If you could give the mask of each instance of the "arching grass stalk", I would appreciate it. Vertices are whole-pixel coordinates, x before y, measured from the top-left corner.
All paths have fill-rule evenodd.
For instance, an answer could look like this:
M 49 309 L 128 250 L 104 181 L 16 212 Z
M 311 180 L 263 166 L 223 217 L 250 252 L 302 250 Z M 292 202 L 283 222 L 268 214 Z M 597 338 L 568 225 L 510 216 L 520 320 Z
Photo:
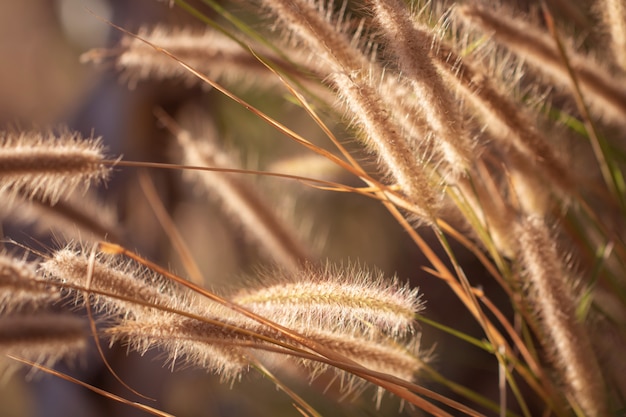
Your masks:
M 443 416 L 449 416 L 449 414 L 407 390 L 409 388 L 423 395 L 427 394 L 431 397 L 467 414 L 476 416 L 480 414 L 456 402 L 435 394 L 416 385 L 388 375 L 366 369 L 350 359 L 292 330 L 271 321 L 198 286 L 172 274 L 168 271 L 149 261 L 144 259 L 120 246 L 102 242 L 100 248 L 105 253 L 123 255 L 130 258 L 152 270 L 193 291 L 250 319 L 270 328 L 287 338 L 321 355 L 324 359 L 320 359 L 340 369 L 348 371 L 377 385 L 428 412 Z

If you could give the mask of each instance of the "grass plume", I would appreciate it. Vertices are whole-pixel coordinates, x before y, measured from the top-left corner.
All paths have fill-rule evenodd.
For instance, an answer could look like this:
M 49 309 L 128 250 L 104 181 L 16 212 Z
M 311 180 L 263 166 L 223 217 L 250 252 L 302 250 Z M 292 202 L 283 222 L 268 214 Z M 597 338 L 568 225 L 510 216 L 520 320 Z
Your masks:
M 537 70 L 551 78 L 554 82 L 572 90 L 572 86 L 567 71 L 557 48 L 550 34 L 533 25 L 511 17 L 504 13 L 497 14 L 485 7 L 473 6 L 464 6 L 457 9 L 458 16 L 471 24 L 479 27 L 484 31 L 493 36 L 496 41 L 526 60 Z M 623 115 L 626 111 L 626 90 L 621 83 L 615 83 L 613 76 L 589 58 L 569 50 L 567 55 L 579 80 L 582 91 L 596 113 L 618 124 L 623 123 Z
M 432 41 L 432 35 L 425 31 L 421 30 L 412 23 L 412 18 L 404 4 L 398 0 L 385 1 L 377 0 L 372 1 L 374 19 L 380 26 L 386 42 L 393 45 L 392 50 L 397 56 L 400 71 L 409 81 L 420 110 L 434 133 L 443 151 L 445 161 L 453 172 L 462 172 L 468 168 L 474 145 L 470 140 L 467 130 L 463 129 L 461 116 L 451 93 L 445 86 L 443 81 L 434 64 L 429 52 Z
M 312 256 L 293 230 L 283 221 L 282 221 L 266 199 L 244 178 L 231 173 L 209 172 L 188 172 L 189 179 L 202 185 L 208 191 L 209 196 L 220 201 L 224 210 L 235 223 L 241 225 L 244 233 L 265 255 L 284 267 L 296 270 L 308 260 L 312 260 Z M 232 158 L 220 148 L 215 137 L 216 133 L 206 122 L 201 125 L 205 128 L 193 133 L 178 127 L 174 129 L 173 123 L 169 122 L 176 136 L 178 146 L 182 153 L 183 162 L 187 165 L 230 169 L 238 167 Z
M 89 335 L 84 320 L 78 317 L 66 314 L 44 313 L 46 314 L 7 316 L 0 317 L 0 354 L 10 355 L 40 363 L 46 366 L 50 366 L 63 359 L 74 359 L 86 349 Z
M 16 310 L 20 310 L 25 308 L 32 309 L 40 308 L 43 306 L 50 305 L 60 299 L 58 292 L 42 281 L 36 271 L 36 265 L 10 256 L 4 253 L 0 253 L 0 313 L 6 314 Z
M 68 247 L 57 251 L 48 259 L 41 263 L 41 269 L 47 278 L 55 282 L 67 283 L 75 287 L 87 290 L 92 289 L 111 295 L 94 295 L 91 301 L 96 308 L 108 311 L 112 314 L 143 314 L 143 307 L 131 301 L 115 298 L 117 296 L 148 303 L 165 306 L 172 303 L 172 287 L 164 280 L 130 262 L 123 262 L 118 258 L 102 255 L 95 260 L 92 278 L 88 280 L 89 257 L 82 251 L 75 247 Z M 87 301 L 82 299 L 82 292 L 74 292 L 81 304 Z
M 626 6 L 621 0 L 601 0 L 597 7 L 601 16 L 604 27 L 603 31 L 609 34 L 611 50 L 613 58 L 615 62 L 623 72 L 626 72 Z
M 60 128 L 57 133 L 50 131 L 0 131 L 0 192 L 13 196 L 19 193 L 32 197 L 37 196 L 54 203 L 64 194 L 70 192 L 82 184 L 97 183 L 107 178 L 111 166 L 105 164 L 104 150 L 99 139 L 91 138 L 83 138 L 78 132 L 72 132 L 65 128 Z
M 344 33 L 336 31 L 335 27 L 342 27 L 341 15 L 336 25 L 324 19 L 323 9 L 318 12 L 310 3 L 303 1 L 278 1 L 264 1 L 264 6 L 283 22 L 291 33 L 303 42 L 317 54 L 328 69 L 328 78 L 337 90 L 338 95 L 353 118 L 353 122 L 362 131 L 360 137 L 377 157 L 384 170 L 399 187 L 425 221 L 432 221 L 439 198 L 439 193 L 432 191 L 432 181 L 423 163 L 409 145 L 394 122 L 377 90 L 376 75 L 380 74 L 369 60 L 359 51 L 354 42 L 347 39 Z
M 541 327 L 545 337 L 543 344 L 550 353 L 550 358 L 562 372 L 563 382 L 569 392 L 587 415 L 594 416 L 606 415 L 604 392 L 604 385 L 596 359 L 589 340 L 589 335 L 582 324 L 576 318 L 576 298 L 572 289 L 572 282 L 567 277 L 566 269 L 559 260 L 553 239 L 549 234 L 543 220 L 531 217 L 522 221 L 516 228 L 516 233 L 520 240 L 520 260 L 524 273 L 530 307 L 540 319 Z
M 270 89 L 281 84 L 266 69 L 264 65 L 256 58 L 240 43 L 211 28 L 195 29 L 184 27 L 173 28 L 163 25 L 158 25 L 150 28 L 144 27 L 138 33 L 141 38 L 166 49 L 191 66 L 215 79 L 222 79 L 229 83 L 248 84 L 253 78 L 255 89 L 263 85 Z M 114 58 L 116 67 L 122 72 L 122 77 L 129 82 L 131 88 L 135 87 L 140 80 L 160 80 L 167 79 L 180 80 L 189 86 L 200 83 L 198 79 L 172 60 L 157 51 L 139 39 L 129 36 L 124 36 L 117 47 L 109 49 L 95 49 L 82 55 L 81 61 L 100 64 Z M 300 74 L 292 63 L 286 61 L 265 50 L 263 53 L 285 70 L 295 76 Z
M 278 270 L 269 271 L 258 278 L 261 284 L 256 288 L 249 286 L 233 295 L 232 300 L 256 313 L 269 318 L 287 327 L 296 326 L 303 329 L 335 329 L 340 332 L 349 334 L 376 333 L 385 333 L 397 337 L 414 331 L 413 324 L 415 316 L 421 309 L 421 302 L 416 290 L 386 279 L 380 274 L 372 274 L 358 267 L 340 268 L 327 265 L 324 269 L 310 265 L 294 274 Z

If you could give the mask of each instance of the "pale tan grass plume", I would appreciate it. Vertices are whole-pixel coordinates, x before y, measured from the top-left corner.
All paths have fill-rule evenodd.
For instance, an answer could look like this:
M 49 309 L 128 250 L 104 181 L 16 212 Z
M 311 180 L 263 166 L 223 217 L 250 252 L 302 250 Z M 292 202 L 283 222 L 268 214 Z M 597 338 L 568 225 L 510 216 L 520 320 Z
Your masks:
M 72 360 L 82 353 L 86 348 L 90 336 L 84 319 L 64 313 L 41 313 L 34 315 L 12 315 L 0 317 L 0 354 L 14 356 L 36 362 L 50 367 L 61 360 Z
M 603 31 L 608 33 L 610 38 L 610 43 L 612 55 L 615 62 L 621 69 L 623 73 L 626 73 L 626 5 L 623 0 L 601 0 L 597 6 L 599 10 L 603 24 Z
M 86 186 L 104 180 L 110 172 L 110 164 L 105 164 L 106 159 L 101 141 L 96 138 L 85 138 L 79 133 L 61 127 L 58 131 L 0 131 L 0 192 L 13 196 L 20 193 L 29 197 L 37 196 L 52 203 L 56 202 L 63 194 L 71 192 L 81 184 Z
M 550 77 L 553 82 L 572 90 L 571 81 L 562 57 L 557 48 L 555 41 L 548 32 L 537 27 L 510 16 L 503 10 L 496 12 L 485 7 L 473 6 L 463 6 L 456 9 L 456 15 L 469 24 L 478 27 L 494 37 L 495 41 L 526 60 L 538 71 Z M 616 82 L 616 78 L 609 73 L 589 57 L 575 52 L 568 48 L 567 56 L 577 76 L 584 96 L 597 114 L 614 123 L 623 124 L 626 111 L 626 87 L 624 82 Z
M 435 140 L 443 150 L 444 158 L 449 166 L 451 172 L 462 173 L 468 169 L 472 156 L 474 146 L 468 135 L 468 131 L 463 129 L 462 122 L 458 107 L 435 67 L 429 52 L 433 39 L 432 35 L 428 32 L 417 28 L 412 22 L 412 18 L 405 4 L 397 0 L 384 1 L 378 0 L 371 0 L 374 19 L 380 26 L 385 38 L 386 43 L 397 57 L 401 74 L 408 78 L 412 87 L 415 100 L 418 104 L 419 108 L 435 135 Z
M 577 300 L 572 287 L 573 282 L 558 254 L 555 242 L 543 220 L 535 217 L 528 217 L 520 221 L 515 228 L 515 233 L 519 240 L 519 257 L 523 273 L 523 284 L 526 288 L 529 307 L 538 317 L 542 333 L 542 343 L 560 374 L 565 388 L 588 416 L 607 416 L 604 382 L 584 324 L 579 322 L 576 317 Z
M 263 63 L 241 44 L 214 29 L 206 28 L 169 27 L 161 25 L 149 28 L 145 27 L 139 30 L 138 34 L 140 38 L 165 49 L 190 66 L 212 78 L 241 86 L 260 88 L 276 88 L 281 82 L 265 67 Z M 188 85 L 197 85 L 201 81 L 169 57 L 159 52 L 138 38 L 126 35 L 117 47 L 109 49 L 97 49 L 87 52 L 80 58 L 84 62 L 92 62 L 100 64 L 114 58 L 116 66 L 122 73 L 122 78 L 128 82 L 131 88 L 135 87 L 139 81 L 165 79 L 182 80 Z M 298 61 L 296 50 L 289 54 L 292 61 L 288 62 L 263 48 L 254 51 L 277 64 L 291 75 L 305 81 L 293 61 Z
M 401 284 L 395 279 L 387 279 L 380 273 L 372 272 L 357 266 L 340 267 L 329 265 L 322 267 L 310 265 L 294 274 L 284 270 L 269 270 L 258 275 L 259 284 L 248 284 L 231 297 L 233 301 L 259 314 L 287 327 L 295 327 L 307 329 L 333 329 L 344 334 L 370 334 L 384 333 L 394 337 L 399 337 L 415 331 L 414 326 L 415 315 L 423 308 L 417 290 Z
M 491 133 L 491 137 L 498 141 L 499 149 L 506 153 L 508 147 L 515 147 L 517 151 L 526 157 L 528 162 L 540 167 L 542 174 L 561 190 L 561 194 L 565 196 L 571 193 L 573 180 L 563 161 L 545 136 L 541 132 L 527 110 L 519 103 L 512 101 L 492 78 L 488 77 L 484 70 L 471 59 L 471 55 L 462 56 L 446 43 L 440 42 L 432 48 L 431 53 L 434 57 L 434 62 L 446 76 L 447 82 L 463 96 L 480 114 L 487 130 Z
M 276 211 L 262 195 L 253 188 L 252 184 L 246 178 L 234 173 L 206 172 L 187 172 L 187 178 L 202 185 L 212 199 L 216 199 L 220 202 L 224 211 L 234 223 L 240 225 L 245 235 L 259 250 L 263 254 L 277 264 L 295 271 L 307 261 L 313 261 L 313 255 L 286 221 L 281 220 Z M 193 166 L 203 166 L 215 168 L 240 169 L 237 163 L 226 152 L 219 148 L 214 127 L 205 121 L 192 132 L 180 128 L 174 132 L 182 155 L 183 164 Z
M 143 315 L 140 320 L 126 319 L 107 328 L 105 332 L 112 343 L 120 342 L 143 355 L 150 349 L 158 349 L 164 351 L 167 355 L 167 362 L 172 369 L 183 367 L 197 367 L 216 374 L 226 381 L 238 380 L 244 372 L 248 371 L 250 360 L 248 351 L 237 344 L 245 341 L 250 345 L 257 345 L 261 346 L 262 342 L 250 337 L 229 329 L 216 323 L 209 323 L 196 319 L 192 319 L 170 313 L 155 310 L 150 314 Z M 220 320 L 213 317 L 214 322 Z
M 49 306 L 60 299 L 60 294 L 55 288 L 47 284 L 37 273 L 35 264 L 19 259 L 10 256 L 5 253 L 0 253 L 0 313 L 4 314 L 9 313 L 15 310 L 21 310 L 25 308 L 31 310 L 44 308 Z
M 109 202 L 101 200 L 93 190 L 87 190 L 84 194 L 76 190 L 68 195 L 63 195 L 53 206 L 46 201 L 36 197 L 32 198 L 24 198 L 21 193 L 16 195 L 0 194 L 0 216 L 20 224 L 32 226 L 35 232 L 43 236 L 51 233 L 68 241 L 93 242 L 105 239 L 116 242 L 120 242 L 124 233 L 121 229 L 116 210 Z
M 341 20 L 335 23 L 327 21 L 324 16 L 324 7 L 303 1 L 278 1 L 264 1 L 265 6 L 282 21 L 292 34 L 306 44 L 328 65 L 329 71 L 328 78 L 335 87 L 345 110 L 349 110 L 349 117 L 361 132 L 360 138 L 364 143 L 377 157 L 382 168 L 399 187 L 420 214 L 424 221 L 432 221 L 441 195 L 433 189 L 434 180 L 405 138 L 389 113 L 381 95 L 377 90 L 379 83 L 376 77 L 380 73 L 357 47 L 357 42 L 352 42 L 341 32 L 336 30 L 342 26 Z
M 173 304 L 173 294 L 174 290 L 171 285 L 160 277 L 141 268 L 129 261 L 122 261 L 117 257 L 106 255 L 97 255 L 95 262 L 91 282 L 88 281 L 89 256 L 75 246 L 69 246 L 55 252 L 52 256 L 41 263 L 40 267 L 45 277 L 53 282 L 66 283 L 87 290 L 92 289 L 112 295 L 93 294 L 89 302 L 97 309 L 105 311 L 110 314 L 141 315 L 145 313 L 146 308 L 137 302 L 166 306 Z M 72 291 L 76 298 L 77 303 L 82 304 L 86 302 L 82 297 L 83 292 L 77 289 Z M 132 301 L 119 299 L 114 296 L 126 297 Z
M 132 349 L 143 353 L 152 347 L 158 346 L 171 353 L 170 359 L 173 365 L 177 358 L 186 358 L 186 362 L 220 372 L 228 379 L 239 374 L 243 361 L 234 359 L 242 356 L 241 352 L 228 346 L 237 334 L 227 328 L 250 326 L 250 321 L 226 308 L 200 296 L 188 289 L 176 285 L 159 275 L 139 266 L 132 261 L 123 261 L 117 256 L 98 254 L 95 258 L 90 281 L 89 266 L 89 256 L 75 247 L 69 247 L 58 251 L 50 258 L 42 262 L 41 268 L 47 278 L 54 282 L 70 285 L 70 298 L 74 298 L 77 304 L 85 304 L 85 294 L 90 294 L 88 302 L 114 324 L 107 325 L 105 332 L 113 342 L 124 339 Z M 206 345 L 193 339 L 214 337 L 223 341 L 216 346 Z M 218 324 L 203 323 L 204 319 Z
M 419 349 L 419 337 L 412 337 L 405 341 L 401 342 L 381 336 L 367 338 L 334 332 L 319 330 L 310 330 L 305 333 L 309 338 L 342 354 L 369 369 L 391 375 L 407 381 L 413 381 L 424 363 L 423 353 Z M 313 368 L 316 373 L 326 371 L 328 367 L 309 361 L 305 365 Z M 355 380 L 354 376 L 344 375 L 341 377 Z M 352 387 L 361 382 L 351 381 Z

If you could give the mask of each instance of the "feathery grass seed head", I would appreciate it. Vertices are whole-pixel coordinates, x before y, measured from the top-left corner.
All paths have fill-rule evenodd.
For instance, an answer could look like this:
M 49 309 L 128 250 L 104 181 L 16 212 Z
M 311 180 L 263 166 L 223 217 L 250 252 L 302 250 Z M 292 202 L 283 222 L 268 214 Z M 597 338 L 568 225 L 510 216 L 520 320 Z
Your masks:
M 82 183 L 86 185 L 103 180 L 109 175 L 110 167 L 103 164 L 105 160 L 104 151 L 100 139 L 84 138 L 80 133 L 72 132 L 62 127 L 57 133 L 50 131 L 0 131 L 0 192 L 13 196 L 19 193 L 30 197 L 37 196 L 52 203 L 56 202 L 62 194 L 69 193 Z
M 246 370 L 249 363 L 245 349 L 236 346 L 236 342 L 246 340 L 233 332 L 216 324 L 208 323 L 172 314 L 155 311 L 154 314 L 146 315 L 139 320 L 131 319 L 126 319 L 106 330 L 111 342 L 124 341 L 132 349 L 142 354 L 152 348 L 158 348 L 166 353 L 168 362 L 172 369 L 178 364 L 201 368 L 219 375 L 225 380 L 236 380 Z M 254 343 L 253 338 L 247 340 Z
M 200 79 L 180 65 L 177 61 L 155 49 L 145 41 L 164 49 L 191 67 L 213 79 L 219 79 L 238 85 L 252 85 L 256 88 L 263 87 L 274 87 L 279 84 L 278 79 L 251 53 L 234 40 L 215 30 L 181 27 L 175 28 L 158 25 L 152 28 L 142 27 L 138 33 L 139 38 L 125 34 L 118 47 L 108 50 L 97 49 L 87 52 L 81 57 L 81 61 L 99 63 L 110 57 L 115 58 L 116 65 L 122 72 L 122 77 L 128 81 L 131 88 L 135 87 L 138 81 L 165 79 L 182 80 L 187 84 L 192 85 L 200 83 Z M 280 61 L 277 57 L 271 56 L 272 61 Z M 285 67 L 289 65 L 281 61 Z
M 412 18 L 405 4 L 398 0 L 368 0 L 374 8 L 373 12 L 375 20 L 379 24 L 391 51 L 396 54 L 402 74 L 408 78 L 413 88 L 413 93 L 426 120 L 437 137 L 436 145 L 440 147 L 450 171 L 462 172 L 468 167 L 472 157 L 473 146 L 467 133 L 462 129 L 460 116 L 457 105 L 438 72 L 429 53 L 429 49 L 434 40 L 433 36 L 429 31 L 422 30 L 413 24 Z
M 0 317 L 0 354 L 8 354 L 48 366 L 52 365 L 62 359 L 72 359 L 82 352 L 86 348 L 89 337 L 88 327 L 83 319 L 67 314 L 42 313 L 30 316 L 17 315 Z
M 95 259 L 93 274 L 89 288 L 119 296 L 132 298 L 141 302 L 167 306 L 173 305 L 174 301 L 172 294 L 175 288 L 159 276 L 152 274 L 133 263 L 120 261 L 118 257 L 100 254 Z M 51 279 L 85 288 L 87 287 L 89 256 L 73 247 L 68 247 L 54 253 L 52 257 L 41 263 L 41 268 L 44 274 Z M 107 296 L 94 294 L 92 299 L 96 308 L 115 314 L 124 314 L 139 315 L 144 311 L 144 307 L 135 303 Z M 81 294 L 72 291 L 82 303 Z
M 453 47 L 442 42 L 431 51 L 435 64 L 442 72 L 450 85 L 477 110 L 492 138 L 497 141 L 503 152 L 508 153 L 508 149 L 513 147 L 518 158 L 524 155 L 531 160 L 523 163 L 534 165 L 541 170 L 542 175 L 549 179 L 565 193 L 573 187 L 573 180 L 563 161 L 552 147 L 547 138 L 537 127 L 535 121 L 523 106 L 509 98 L 510 93 L 503 93 L 504 88 L 495 81 L 493 77 L 488 77 L 481 65 L 472 60 L 470 55 L 463 56 L 455 51 Z
M 389 280 L 384 278 L 381 273 L 373 274 L 366 270 L 355 267 L 342 268 L 331 266 L 320 268 L 309 265 L 296 274 L 281 270 L 274 271 L 263 274 L 262 284 L 258 289 L 247 288 L 240 291 L 231 298 L 234 302 L 243 306 L 286 327 L 333 330 L 343 334 L 352 334 L 383 333 L 397 337 L 413 332 L 414 317 L 423 307 L 417 290 L 398 283 L 397 279 Z
M 491 10 L 485 7 L 469 5 L 458 7 L 456 15 L 469 24 L 493 35 L 494 40 L 525 60 L 537 70 L 546 75 L 555 83 L 572 89 L 572 82 L 555 41 L 549 33 L 516 17 L 512 17 L 505 12 Z M 624 79 L 617 79 L 594 60 L 590 57 L 574 52 L 570 46 L 566 50 L 567 58 L 575 73 L 585 98 L 589 102 L 591 109 L 599 115 L 619 124 L 623 124 L 626 111 L 626 89 Z
M 626 3 L 622 0 L 600 0 L 597 4 L 597 8 L 599 13 L 602 18 L 604 25 L 600 25 L 604 31 L 608 32 L 613 59 L 625 74 L 626 72 Z
M 519 240 L 519 258 L 525 273 L 524 276 L 527 289 L 529 306 L 538 317 L 543 334 L 542 341 L 552 360 L 560 372 L 566 389 L 580 405 L 587 415 L 594 416 L 606 415 L 605 408 L 606 404 L 602 376 L 589 340 L 589 335 L 582 324 L 576 320 L 576 299 L 562 261 L 558 255 L 555 243 L 542 219 L 535 217 L 529 217 L 516 224 L 515 233 Z
M 179 358 L 188 364 L 212 370 L 222 375 L 227 379 L 235 379 L 247 364 L 244 353 L 231 344 L 238 336 L 225 328 L 229 326 L 253 328 L 250 320 L 187 289 L 176 285 L 155 274 L 137 266 L 134 262 L 120 261 L 118 257 L 98 253 L 95 259 L 93 273 L 89 289 L 105 292 L 112 296 L 93 294 L 90 299 L 98 309 L 110 315 L 120 315 L 106 331 L 112 342 L 124 339 L 132 349 L 142 353 L 153 347 L 160 347 L 168 353 L 172 367 Z M 42 263 L 41 268 L 50 278 L 81 287 L 87 287 L 89 256 L 73 248 L 69 247 L 58 251 L 49 259 Z M 196 315 L 224 324 L 224 327 L 163 310 L 158 307 Z M 82 292 L 71 290 L 82 303 Z M 119 299 L 114 296 L 132 298 L 128 301 Z M 144 306 L 139 303 L 147 303 L 154 306 Z
M 46 306 L 56 301 L 60 298 L 59 293 L 43 282 L 41 282 L 41 278 L 36 274 L 36 269 L 34 265 L 24 261 L 13 258 L 0 252 L 0 313 L 5 313 L 26 307 L 34 309 Z
M 296 234 L 285 221 L 281 221 L 277 214 L 263 196 L 254 189 L 246 179 L 232 173 L 190 171 L 188 177 L 200 184 L 214 197 L 221 201 L 223 209 L 235 223 L 239 223 L 248 238 L 267 256 L 271 257 L 277 264 L 297 271 L 301 264 L 311 257 L 304 245 L 300 242 Z M 194 166 L 203 166 L 228 169 L 239 168 L 231 158 L 212 141 L 212 137 L 204 137 L 204 142 L 199 139 L 208 132 L 194 132 L 194 138 L 189 131 L 181 130 L 177 135 L 178 143 L 183 153 L 183 163 Z
M 333 332 L 318 330 L 314 330 L 305 334 L 311 339 L 343 355 L 365 367 L 374 371 L 389 374 L 407 381 L 412 381 L 424 362 L 420 350 L 419 335 L 410 337 L 407 341 L 399 342 L 383 336 L 369 338 L 361 336 L 354 336 Z M 304 365 L 316 369 L 315 373 L 326 370 L 326 365 L 305 360 Z M 348 378 L 354 379 L 353 375 Z
M 364 144 L 377 158 L 382 169 L 400 189 L 422 219 L 427 222 L 433 221 L 441 195 L 435 184 L 432 172 L 428 171 L 407 139 L 400 133 L 400 129 L 388 111 L 390 107 L 384 100 L 385 95 L 380 90 L 380 80 L 385 72 L 359 48 L 358 34 L 349 34 L 350 21 L 341 16 L 336 22 L 323 2 L 310 2 L 303 0 L 266 0 L 262 3 L 283 23 L 289 33 L 302 42 L 316 55 L 316 59 L 323 61 L 327 64 L 327 78 L 334 86 L 340 99 L 340 104 L 347 112 L 348 119 L 361 131 L 359 137 Z
M 97 197 L 95 190 L 89 190 L 85 193 L 80 193 L 76 190 L 68 195 L 61 196 L 53 205 L 36 197 L 28 200 L 21 194 L 10 196 L 6 193 L 0 193 L 0 217 L 9 219 L 17 224 L 34 226 L 34 232 L 44 236 L 51 234 L 62 237 L 67 241 L 95 242 L 106 238 L 111 241 L 120 241 L 123 235 L 116 211 L 112 204 Z

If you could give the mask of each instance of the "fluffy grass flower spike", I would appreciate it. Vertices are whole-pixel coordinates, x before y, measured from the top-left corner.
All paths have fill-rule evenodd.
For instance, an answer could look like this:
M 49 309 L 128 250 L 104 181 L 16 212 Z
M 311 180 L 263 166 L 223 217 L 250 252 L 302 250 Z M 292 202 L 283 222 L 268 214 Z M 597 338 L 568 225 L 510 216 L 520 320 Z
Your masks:
M 105 164 L 104 150 L 100 140 L 93 138 L 85 138 L 80 134 L 61 127 L 57 133 L 52 131 L 0 131 L 0 192 L 10 196 L 22 193 L 32 197 L 36 196 L 54 203 L 64 194 L 70 192 L 81 184 L 97 183 L 108 176 L 111 164 Z
M 60 299 L 58 292 L 39 277 L 36 272 L 36 265 L 19 259 L 14 258 L 3 253 L 0 253 L 0 313 L 10 313 L 15 310 L 30 309 L 37 309 L 55 302 Z
M 284 270 L 269 271 L 260 275 L 260 285 L 241 290 L 232 297 L 233 301 L 259 314 L 287 327 L 296 326 L 303 329 L 329 329 L 348 334 L 384 333 L 397 337 L 413 332 L 415 316 L 423 307 L 417 290 L 398 283 L 397 279 L 389 280 L 379 273 L 372 274 L 365 269 L 353 266 L 345 268 L 328 265 L 322 268 L 309 265 L 295 274 Z
M 73 359 L 87 349 L 88 333 L 86 323 L 84 319 L 68 314 L 63 314 L 47 313 L 49 314 L 25 315 L 0 316 L 0 356 L 12 355 L 49 366 L 63 359 Z

